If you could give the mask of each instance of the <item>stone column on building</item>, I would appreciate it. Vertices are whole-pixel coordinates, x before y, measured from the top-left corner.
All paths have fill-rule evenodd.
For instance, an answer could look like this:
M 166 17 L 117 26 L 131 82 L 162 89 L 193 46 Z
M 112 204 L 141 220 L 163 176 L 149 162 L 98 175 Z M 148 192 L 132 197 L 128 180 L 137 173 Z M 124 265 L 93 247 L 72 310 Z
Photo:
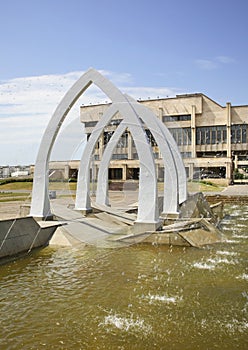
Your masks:
M 64 168 L 64 179 L 69 179 L 69 173 L 70 167 L 67 163 Z
M 162 122 L 163 120 L 163 107 L 159 107 L 159 118 Z
M 122 180 L 125 181 L 127 180 L 127 166 L 128 165 L 124 164 L 122 166 Z
M 195 122 L 196 114 L 196 106 L 194 105 L 192 105 L 191 122 L 191 154 L 192 158 L 196 158 L 196 120 Z
M 189 163 L 189 179 L 192 180 L 193 180 L 194 170 L 194 163 L 192 162 L 193 163 Z
M 233 178 L 233 174 L 232 174 L 234 169 L 233 168 L 232 160 L 231 141 L 231 104 L 232 103 L 228 102 L 226 104 L 226 118 L 227 136 L 227 141 L 226 139 L 227 147 L 227 157 L 229 161 L 229 163 L 227 163 L 226 172 L 226 177 L 227 179 L 231 179 Z
M 238 155 L 235 155 L 234 158 L 234 169 L 238 169 Z
M 227 179 L 231 180 L 232 178 L 232 167 L 233 169 L 232 164 L 232 162 L 230 161 L 231 162 L 226 162 L 226 179 Z
M 231 156 L 231 104 L 232 103 L 228 102 L 226 104 L 226 110 L 227 112 L 226 117 L 227 135 L 227 157 L 230 158 L 231 158 L 232 154 Z

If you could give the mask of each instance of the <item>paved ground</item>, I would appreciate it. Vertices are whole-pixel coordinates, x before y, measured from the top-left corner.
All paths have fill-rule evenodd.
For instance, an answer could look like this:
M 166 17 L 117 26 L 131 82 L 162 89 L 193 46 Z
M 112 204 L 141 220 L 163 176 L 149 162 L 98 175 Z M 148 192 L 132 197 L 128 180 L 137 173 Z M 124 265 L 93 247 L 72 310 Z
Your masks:
M 119 208 L 125 207 L 132 203 L 137 202 L 138 197 L 138 191 L 127 191 L 123 192 L 119 191 L 110 191 L 110 202 L 112 206 Z M 21 205 L 29 202 L 30 200 L 25 199 L 23 202 L 19 201 L 14 202 L 0 202 L 0 220 L 7 219 L 15 217 L 20 217 L 21 213 L 20 207 Z M 248 196 L 248 185 L 233 185 L 229 186 L 221 192 L 211 192 L 205 194 L 212 195 L 239 196 Z M 60 200 L 65 205 L 69 203 L 73 204 L 73 201 L 71 197 L 66 197 Z
M 223 195 L 234 196 L 238 195 L 239 196 L 248 196 L 248 185 L 231 185 L 233 186 L 228 186 L 226 189 L 221 192 Z

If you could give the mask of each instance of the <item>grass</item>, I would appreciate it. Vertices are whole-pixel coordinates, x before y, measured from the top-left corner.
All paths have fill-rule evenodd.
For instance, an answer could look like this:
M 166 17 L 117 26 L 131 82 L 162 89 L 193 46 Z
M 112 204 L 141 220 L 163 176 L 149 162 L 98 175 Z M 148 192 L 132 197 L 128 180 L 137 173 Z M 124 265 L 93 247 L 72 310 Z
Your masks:
M 16 193 L 10 191 L 17 191 L 15 190 L 24 191 L 31 191 L 33 183 L 29 182 L 14 182 L 6 184 L 0 186 L 0 197 L 0 201 L 20 200 L 24 200 L 24 196 L 29 197 L 31 194 L 23 192 Z M 212 183 L 208 181 L 189 181 L 188 184 L 188 192 L 221 192 L 225 187 L 218 185 Z M 68 190 L 75 191 L 76 189 L 77 183 L 73 182 L 69 183 L 70 182 L 50 182 L 49 186 L 49 190 L 61 191 L 65 190 L 70 191 Z M 158 183 L 158 190 L 163 192 L 163 183 Z M 1 192 L 2 191 L 9 191 L 9 193 Z
M 7 197 L 3 198 L 0 198 L 0 203 L 7 202 L 19 201 L 26 202 L 26 199 L 22 197 Z
M 225 188 L 225 187 L 218 185 L 212 183 L 208 181 L 192 181 L 188 182 L 188 192 L 220 192 L 224 190 Z
M 24 190 L 31 191 L 32 189 L 33 183 L 31 182 L 15 182 L 11 183 L 0 185 L 0 191 L 7 191 Z M 72 183 L 64 182 L 50 182 L 49 185 L 49 189 L 52 190 L 76 190 L 76 183 L 70 182 Z
M 0 200 L 1 204 L 2 202 L 19 201 L 27 201 L 25 200 L 30 199 L 30 193 L 24 192 L 26 193 L 18 192 L 19 193 L 11 192 L 0 192 Z
M 29 196 L 29 193 L 24 192 L 26 193 L 17 192 L 19 193 L 11 192 L 0 192 L 0 198 L 3 197 L 22 197 L 27 196 L 25 197 Z

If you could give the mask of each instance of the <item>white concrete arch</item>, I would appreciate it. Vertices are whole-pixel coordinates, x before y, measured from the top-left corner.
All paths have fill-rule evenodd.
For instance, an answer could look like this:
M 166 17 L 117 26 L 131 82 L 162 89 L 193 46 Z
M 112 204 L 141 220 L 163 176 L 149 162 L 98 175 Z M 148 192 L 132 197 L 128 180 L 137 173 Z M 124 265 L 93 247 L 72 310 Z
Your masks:
M 97 186 L 96 199 L 96 203 L 102 205 L 109 205 L 108 194 L 108 169 L 111 158 L 114 150 L 120 138 L 128 126 L 127 125 L 123 120 L 118 126 L 114 133 L 111 137 L 104 151 L 101 162 L 99 168 L 98 174 L 98 178 L 97 182 L 100 186 Z
M 127 97 L 136 113 L 141 118 L 152 133 L 160 149 L 164 161 L 165 177 L 163 213 L 166 214 L 174 214 L 178 213 L 178 205 L 186 199 L 187 193 L 186 173 L 180 153 L 177 147 L 175 149 L 172 153 L 172 148 L 175 142 L 170 133 L 163 123 L 159 121 L 157 117 L 148 109 L 142 106 L 134 100 L 129 97 Z M 111 138 L 104 152 L 99 169 L 98 178 L 98 183 L 102 185 L 97 187 L 96 202 L 100 204 L 108 204 L 108 173 L 107 171 L 111 158 L 113 152 L 122 134 L 128 126 L 123 120 Z M 177 167 L 179 171 L 178 175 Z
M 118 102 L 123 101 L 123 95 L 110 81 L 103 77 L 100 73 L 93 69 L 89 69 L 68 91 L 59 104 L 51 118 L 42 138 L 35 164 L 35 168 L 30 215 L 36 217 L 41 217 L 43 218 L 50 215 L 50 204 L 48 192 L 48 182 L 49 162 L 52 149 L 58 133 L 63 122 L 73 105 L 89 86 L 93 83 L 99 87 L 110 99 Z
M 113 102 L 113 104 L 118 104 L 117 110 L 126 116 L 128 122 L 132 124 L 134 141 L 142 164 L 140 171 L 141 182 L 140 189 L 140 204 L 138 216 L 138 221 L 151 222 L 156 222 L 158 219 L 157 196 L 156 172 L 153 155 L 147 142 L 139 119 L 135 114 L 124 96 L 114 85 L 95 70 L 90 69 L 75 83 L 62 100 L 55 111 L 48 125 L 41 142 L 35 166 L 34 180 L 30 215 L 37 217 L 45 217 L 51 214 L 48 192 L 48 174 L 50 154 L 57 135 L 62 124 L 69 111 L 75 102 L 92 83 L 96 84 Z M 82 192 L 82 184 L 80 183 L 81 177 L 85 178 L 84 184 L 88 191 L 88 179 L 89 165 L 87 160 L 87 167 L 83 168 L 85 164 L 83 160 L 80 165 L 76 202 L 76 209 L 81 209 L 86 210 L 89 205 L 88 192 Z M 90 146 L 94 144 L 93 138 L 86 149 L 89 153 Z M 141 150 L 145 148 L 145 153 Z M 111 119 L 111 113 L 109 115 Z
M 166 175 L 168 180 L 173 176 L 177 175 L 178 193 L 178 203 L 180 204 L 184 202 L 187 198 L 187 178 L 184 164 L 179 150 L 175 140 L 172 135 L 168 129 L 153 113 L 153 112 L 135 101 L 135 107 L 141 118 L 147 125 L 147 127 L 151 130 L 154 137 L 160 149 L 163 159 L 169 161 L 169 171 Z
M 89 211 L 91 208 L 89 193 L 90 190 L 89 183 L 90 160 L 94 150 L 97 141 L 102 131 L 104 126 L 107 126 L 112 116 L 119 112 L 123 118 L 123 122 L 125 122 L 133 136 L 140 162 L 139 202 L 138 211 L 137 222 L 146 222 L 153 223 L 158 222 L 159 217 L 158 210 L 157 180 L 155 164 L 153 154 L 150 146 L 148 142 L 140 119 L 124 96 L 123 102 L 119 103 L 113 103 L 112 105 L 101 118 L 93 130 L 83 153 L 80 163 L 80 167 L 78 175 L 78 181 L 75 206 L 77 210 Z
M 168 175 L 173 186 L 173 191 L 167 194 L 167 202 L 173 203 L 171 207 L 176 208 L 178 204 L 178 196 L 180 197 L 179 202 L 184 197 L 183 193 L 184 189 L 183 181 L 178 183 L 177 169 L 182 170 L 180 160 L 177 154 L 178 150 L 169 131 L 165 128 L 159 122 L 149 111 L 135 101 L 123 95 L 113 84 L 94 69 L 90 69 L 74 84 L 64 97 L 53 114 L 44 134 L 40 146 L 35 166 L 32 200 L 30 215 L 43 218 L 51 214 L 48 192 L 48 165 L 52 148 L 60 128 L 69 111 L 76 101 L 93 82 L 96 85 L 112 100 L 112 104 L 95 127 L 82 155 L 78 177 L 78 182 L 75 206 L 75 209 L 82 210 L 86 210 L 90 209 L 89 187 L 89 180 L 90 160 L 96 143 L 100 135 L 104 128 L 118 111 L 123 117 L 123 125 L 126 124 L 132 134 L 137 150 L 140 163 L 139 201 L 137 222 L 146 223 L 154 223 L 158 222 L 158 209 L 157 180 L 155 164 L 152 150 L 147 139 L 142 125 L 141 118 L 143 119 L 148 128 L 152 128 L 162 146 L 164 156 L 167 151 L 169 159 Z M 118 134 L 113 138 L 118 140 Z M 166 147 L 161 144 L 164 140 Z M 173 158 L 174 151 L 177 155 Z M 167 212 L 170 210 L 166 208 Z

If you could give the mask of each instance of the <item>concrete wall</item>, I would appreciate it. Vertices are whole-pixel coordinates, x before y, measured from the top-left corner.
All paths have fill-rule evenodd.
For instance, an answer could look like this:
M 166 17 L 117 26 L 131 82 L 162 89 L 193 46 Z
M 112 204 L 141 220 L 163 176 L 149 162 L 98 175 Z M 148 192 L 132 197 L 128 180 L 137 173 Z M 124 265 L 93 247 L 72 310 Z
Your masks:
M 26 252 L 30 249 L 45 246 L 49 241 L 58 226 L 54 225 L 50 227 L 41 228 L 39 224 L 31 217 L 26 217 L 22 218 L 7 220 L 0 221 L 0 258 L 4 258 Z

